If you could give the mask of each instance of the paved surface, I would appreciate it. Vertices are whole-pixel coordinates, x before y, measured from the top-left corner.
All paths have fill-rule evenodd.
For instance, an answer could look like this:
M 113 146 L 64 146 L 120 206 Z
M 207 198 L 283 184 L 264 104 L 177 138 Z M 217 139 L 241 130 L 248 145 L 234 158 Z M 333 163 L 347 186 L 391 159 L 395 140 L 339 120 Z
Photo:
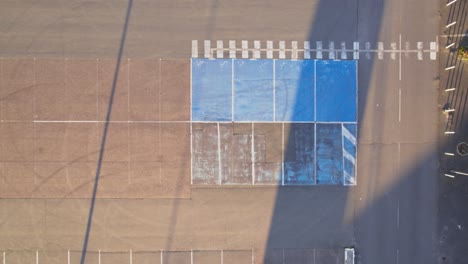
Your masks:
M 316 187 L 308 189 L 282 188 L 238 188 L 191 189 L 189 199 L 125 199 L 121 192 L 115 196 L 123 199 L 97 200 L 88 249 L 126 250 L 140 248 L 182 249 L 222 247 L 226 249 L 266 248 L 338 248 L 348 245 L 357 245 L 359 263 L 435 263 L 433 239 L 435 235 L 438 119 L 437 102 L 437 63 L 429 60 L 420 61 L 412 54 L 400 54 L 396 60 L 359 60 L 359 107 L 358 186 L 354 188 Z M 191 39 L 284 40 L 387 42 L 406 43 L 434 41 L 438 31 L 438 2 L 431 0 L 381 2 L 377 1 L 297 1 L 293 3 L 281 1 L 241 2 L 196 1 L 175 1 L 167 2 L 135 1 L 131 7 L 123 58 L 174 58 L 186 59 L 191 56 Z M 21 2 L 1 1 L 0 6 L 0 56 L 7 58 L 17 57 L 56 58 L 117 58 L 128 5 L 126 1 Z M 81 249 L 85 235 L 90 199 L 3 199 L 0 231 L 5 235 L 0 240 L 0 249 Z M 63 113 L 63 105 L 73 105 L 54 96 L 60 84 L 53 80 L 57 75 L 40 74 L 45 84 L 36 98 L 39 103 L 32 107 L 30 84 L 21 83 L 22 89 L 14 94 L 20 98 L 9 107 L 17 118 L 46 118 Z M 32 122 L 22 122 L 22 127 L 1 135 L 22 137 L 17 147 L 32 155 L 41 151 L 30 151 L 31 138 L 22 134 L 31 131 Z M 80 111 L 72 111 L 62 118 L 70 118 L 78 112 L 81 117 L 105 112 L 106 95 L 102 94 L 96 111 L 76 106 Z M 126 103 L 116 98 L 112 118 L 125 120 L 127 109 L 117 106 Z M 56 145 L 58 136 L 51 136 L 42 148 L 51 147 L 50 155 L 60 153 L 60 145 Z M 142 96 L 135 99 L 135 107 L 153 107 L 142 91 Z M 19 197 L 31 197 L 31 188 L 21 189 L 20 184 L 14 184 Z M 31 156 L 12 156 L 24 165 L 31 160 Z M 47 136 L 61 131 L 52 125 L 45 127 Z M 20 67 L 15 74 L 30 74 L 34 69 Z M 35 70 L 60 69 L 61 65 L 46 65 Z M 178 105 L 174 102 L 167 106 L 170 113 L 174 112 Z M 57 170 L 46 165 L 44 175 Z M 96 80 L 92 77 L 76 77 L 81 81 Z M 4 180 L 13 175 L 3 168 Z M 110 153 L 119 160 L 118 147 Z M 43 192 L 51 196 L 60 189 Z M 89 254 L 90 262 L 97 254 Z M 168 90 L 159 95 L 171 94 Z M 86 156 L 92 151 L 84 150 Z

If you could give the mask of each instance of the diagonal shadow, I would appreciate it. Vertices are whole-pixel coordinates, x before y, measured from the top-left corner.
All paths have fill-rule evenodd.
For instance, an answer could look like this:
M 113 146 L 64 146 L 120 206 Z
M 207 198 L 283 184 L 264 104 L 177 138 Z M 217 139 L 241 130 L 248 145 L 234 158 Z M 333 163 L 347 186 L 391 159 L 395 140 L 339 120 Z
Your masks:
M 100 149 L 96 168 L 96 172 L 91 200 L 90 199 L 90 204 L 87 223 L 81 254 L 80 264 L 84 264 L 85 263 L 89 239 L 90 234 L 92 226 L 93 217 L 96 199 L 101 171 L 102 163 L 105 152 L 106 141 L 112 113 L 113 102 L 119 75 L 120 66 L 123 54 L 127 32 L 129 22 L 133 4 L 133 0 L 128 0 L 127 10 L 124 22 L 116 64 L 108 106 L 106 116 L 105 123 L 101 140 Z

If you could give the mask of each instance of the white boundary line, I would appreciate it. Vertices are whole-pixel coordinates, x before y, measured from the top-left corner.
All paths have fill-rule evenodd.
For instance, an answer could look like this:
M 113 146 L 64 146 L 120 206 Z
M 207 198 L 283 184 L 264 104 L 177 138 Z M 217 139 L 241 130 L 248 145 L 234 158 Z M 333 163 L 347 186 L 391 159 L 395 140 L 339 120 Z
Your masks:
M 218 160 L 218 182 L 220 186 L 222 183 L 222 173 L 221 168 L 222 170 L 221 152 L 221 147 L 220 130 L 220 125 L 221 124 L 217 123 L 217 136 L 218 136 L 217 140 L 217 144 Z
M 193 184 L 193 129 L 192 122 L 190 122 L 190 176 L 191 184 Z M 190 63 L 190 120 L 193 120 L 192 115 L 193 117 L 192 107 L 193 109 L 193 104 L 192 93 L 193 85 L 192 81 L 193 76 L 192 69 L 193 64 L 193 60 L 191 58 Z M 161 78 L 160 75 L 159 78 Z
M 281 173 L 281 185 L 284 186 L 284 172 L 285 154 L 286 151 L 284 141 L 284 123 L 282 123 L 282 150 L 283 148 L 282 155 L 282 159 L 281 166 L 282 164 Z
M 235 119 L 234 110 L 234 96 L 235 92 L 234 79 L 234 58 L 231 63 L 231 120 L 233 123 Z
M 342 147 L 342 166 L 343 176 L 342 174 L 343 179 L 343 183 L 344 185 L 346 181 L 345 174 L 345 170 L 344 155 L 345 157 L 344 153 L 345 149 L 344 148 L 344 136 L 343 129 L 344 131 L 344 126 L 345 125 L 341 124 L 341 131 Z
M 255 133 L 254 124 L 253 122 L 251 128 L 252 128 L 251 145 L 251 153 L 252 171 L 252 185 L 255 185 L 255 146 L 254 137 Z
M 219 121 L 215 120 L 211 121 L 162 121 L 112 121 L 84 120 L 69 120 L 71 121 L 63 120 L 37 120 L 33 121 L 7 121 L 3 123 L 31 123 L 29 122 L 36 123 L 142 123 L 142 124 L 146 123 L 150 124 L 155 123 L 169 124 L 186 123 L 232 123 L 232 121 Z M 237 123 L 255 123 L 259 124 L 264 123 L 266 124 L 271 123 L 306 124 L 314 123 L 333 124 L 342 124 L 340 123 L 349 124 L 355 124 L 358 122 L 348 121 L 344 122 L 332 121 L 320 121 L 316 122 L 312 121 L 234 121 Z
M 317 123 L 314 123 L 314 185 L 317 185 L 317 152 L 317 146 L 316 141 L 317 135 L 316 137 L 317 131 Z
M 70 250 L 68 250 L 67 257 L 67 264 L 70 264 L 71 261 Z
M 132 251 L 130 248 L 129 261 L 130 259 L 130 264 L 133 264 L 133 256 Z
M 316 79 L 317 75 L 316 74 L 317 62 L 318 61 L 314 60 L 314 122 L 315 120 L 314 127 L 314 173 L 315 179 L 314 184 L 317 184 L 317 179 L 318 175 L 317 170 L 317 149 L 316 138 L 317 118 L 317 112 L 316 93 Z
M 198 40 L 192 40 L 192 58 L 198 58 Z

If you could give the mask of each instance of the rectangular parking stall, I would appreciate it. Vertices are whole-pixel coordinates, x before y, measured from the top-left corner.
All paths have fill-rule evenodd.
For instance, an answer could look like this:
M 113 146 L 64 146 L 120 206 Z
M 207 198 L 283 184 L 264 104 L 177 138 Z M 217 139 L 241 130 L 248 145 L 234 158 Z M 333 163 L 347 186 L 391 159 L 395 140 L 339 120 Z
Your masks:
M 192 59 L 191 90 L 191 109 L 192 183 L 201 185 L 220 184 L 238 185 L 243 184 L 300 185 L 333 184 L 356 185 L 357 109 L 357 61 L 291 60 L 204 59 Z

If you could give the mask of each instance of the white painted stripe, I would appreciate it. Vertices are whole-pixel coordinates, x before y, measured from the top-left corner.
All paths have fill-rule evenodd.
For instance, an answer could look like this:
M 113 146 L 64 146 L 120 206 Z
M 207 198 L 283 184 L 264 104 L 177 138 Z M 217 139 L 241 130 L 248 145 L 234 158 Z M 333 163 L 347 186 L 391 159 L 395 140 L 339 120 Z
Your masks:
M 451 23 L 447 25 L 446 24 L 446 28 L 448 28 L 456 24 L 456 21 L 455 21 Z
M 423 60 L 423 42 L 417 42 L 418 56 L 417 54 L 418 60 Z
M 286 55 L 285 57 L 285 41 L 279 41 L 279 50 L 280 48 L 279 54 L 279 58 L 281 59 L 285 59 Z
M 160 254 L 160 263 L 163 264 L 163 252 L 161 249 Z
M 322 51 L 322 41 L 317 41 L 316 44 L 316 59 L 321 59 L 323 58 Z
M 282 157 L 282 159 L 281 166 L 282 164 L 281 171 L 281 185 L 284 186 L 284 156 L 285 152 L 284 135 L 284 123 L 282 123 L 282 146 L 281 144 L 282 149 L 281 153 Z
M 248 41 L 244 40 L 242 40 L 242 58 L 248 58 L 249 54 L 248 56 Z
M 370 59 L 371 58 L 370 54 L 371 46 L 370 42 L 366 42 L 365 45 L 366 52 L 365 54 L 367 59 Z
M 445 131 L 444 134 L 455 134 L 455 132 L 453 131 Z
M 254 41 L 254 51 L 253 58 L 258 59 L 260 58 L 260 50 L 261 46 L 260 45 L 260 41 Z
M 39 264 L 39 257 L 38 250 L 36 250 L 36 264 Z
M 347 159 L 354 165 L 355 163 L 355 158 L 343 148 L 343 157 Z
M 235 40 L 230 40 L 229 43 L 229 55 L 230 53 L 229 57 L 232 58 L 236 58 L 236 44 Z
M 304 41 L 304 59 L 309 59 L 311 58 L 310 53 L 310 42 L 308 41 Z
M 218 40 L 217 43 L 217 58 L 223 58 L 224 53 L 223 50 L 223 42 L 222 40 Z
M 405 47 L 404 54 L 405 52 L 405 57 L 408 57 L 409 51 L 411 50 L 410 48 L 410 44 L 409 42 L 405 42 Z
M 391 53 L 391 58 L 392 60 L 396 60 L 396 52 L 395 52 L 397 48 L 397 43 L 393 42 L 391 44 L 391 48 L 393 51 Z
M 291 58 L 294 60 L 298 59 L 298 42 L 296 41 L 292 41 L 291 44 L 292 49 L 292 53 Z
M 449 6 L 455 3 L 457 0 L 454 0 L 446 4 L 446 6 Z
M 457 89 L 455 88 L 449 88 L 444 90 L 446 91 L 444 92 L 454 91 Z
M 378 59 L 382 60 L 383 58 L 383 54 L 384 46 L 383 42 L 378 42 Z
M 192 58 L 198 58 L 198 40 L 192 40 Z
M 445 152 L 444 154 L 448 156 L 453 156 L 456 154 L 452 153 Z
M 231 63 L 231 122 L 233 122 L 235 117 L 234 106 L 234 95 L 235 91 L 234 80 L 234 60 L 232 60 Z
M 455 45 L 455 43 L 452 43 L 448 45 L 444 48 L 447 49 L 448 49 Z M 431 49 L 432 51 L 432 47 L 431 45 Z M 432 41 L 431 44 L 433 43 Z
M 452 66 L 445 68 L 445 70 L 450 70 L 455 69 L 456 66 Z
M 101 264 L 101 252 L 99 249 L 98 254 L 98 264 Z
M 329 53 L 328 51 L 329 59 L 331 60 L 335 60 L 335 46 L 333 41 L 330 41 L 329 44 Z
M 453 170 L 449 171 L 451 172 L 459 175 L 468 176 L 468 173 L 464 172 L 457 171 Z
M 341 137 L 342 141 L 342 149 L 343 153 L 342 158 L 342 164 L 343 172 L 342 176 L 343 178 L 342 180 L 344 184 L 345 180 L 345 157 L 344 153 L 347 151 L 345 151 L 344 142 L 344 138 L 343 136 Z M 344 127 L 343 123 L 342 125 L 341 123 L 342 130 L 343 132 Z
M 356 145 L 357 143 L 356 137 L 353 135 L 351 133 L 348 129 L 343 126 L 342 127 L 342 133 L 343 137 L 344 137 L 350 141 L 353 145 Z
M 132 250 L 130 250 L 130 257 L 129 255 L 130 264 L 133 264 L 133 257 Z
M 349 179 L 350 183 L 346 183 L 346 181 L 344 181 L 344 185 L 347 186 L 356 185 L 355 178 L 356 177 L 350 174 L 344 170 L 344 175 L 345 179 Z
M 68 250 L 67 259 L 67 264 L 70 264 L 71 261 L 70 250 Z
M 346 42 L 341 42 L 341 59 L 346 60 L 347 58 L 346 46 Z
M 221 155 L 221 147 L 220 130 L 220 126 L 218 122 L 217 124 L 217 136 L 218 136 L 217 140 L 218 164 L 218 184 L 221 185 L 222 183 L 222 174 L 221 170 L 222 166 Z
M 193 261 L 193 249 L 191 249 L 191 264 L 195 263 Z
M 353 58 L 354 60 L 358 60 L 359 58 L 359 42 L 353 42 Z
M 273 121 L 276 121 L 276 86 L 275 88 L 276 84 L 276 60 L 273 60 L 273 83 L 272 87 L 273 91 Z
M 6 253 L 4 250 L 3 255 L 3 264 L 6 264 Z
M 210 58 L 211 56 L 211 41 L 209 40 L 205 40 L 204 43 L 204 57 L 206 58 Z
M 430 51 L 431 49 L 430 56 L 430 60 L 436 60 L 437 44 L 436 42 L 430 42 Z
M 267 41 L 267 57 L 268 59 L 272 59 L 273 57 L 273 41 Z
M 444 174 L 446 177 L 455 178 L 455 176 L 450 174 Z

